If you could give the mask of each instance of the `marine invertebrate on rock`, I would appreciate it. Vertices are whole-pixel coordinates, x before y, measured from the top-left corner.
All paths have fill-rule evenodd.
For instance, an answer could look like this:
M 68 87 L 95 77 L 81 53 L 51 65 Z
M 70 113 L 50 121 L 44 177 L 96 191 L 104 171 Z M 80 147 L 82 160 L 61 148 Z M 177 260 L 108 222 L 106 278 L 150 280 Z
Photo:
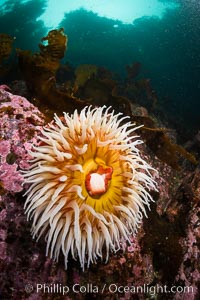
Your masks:
M 149 208 L 152 198 L 146 189 L 154 189 L 155 185 L 150 172 L 152 168 L 140 157 L 137 147 L 142 142 L 131 135 L 136 129 L 132 123 L 127 121 L 127 117 L 122 117 L 120 113 L 116 114 L 105 106 L 98 108 L 85 107 L 79 114 L 76 110 L 72 115 L 65 113 L 61 119 L 55 114 L 55 120 L 43 129 L 40 139 L 40 145 L 34 146 L 30 154 L 33 159 L 30 169 L 24 171 L 25 182 L 31 185 L 26 192 L 27 198 L 25 205 L 25 210 L 29 219 L 33 219 L 32 231 L 33 237 L 40 236 L 46 232 L 47 248 L 45 252 L 57 261 L 60 252 L 62 251 L 65 257 L 65 266 L 67 267 L 69 251 L 75 260 L 78 256 L 82 268 L 96 262 L 99 257 L 103 258 L 104 248 L 106 253 L 106 260 L 108 260 L 110 250 L 116 252 L 120 247 L 120 241 L 124 240 L 129 241 L 130 235 L 136 231 L 142 220 L 142 215 L 146 213 L 146 207 Z

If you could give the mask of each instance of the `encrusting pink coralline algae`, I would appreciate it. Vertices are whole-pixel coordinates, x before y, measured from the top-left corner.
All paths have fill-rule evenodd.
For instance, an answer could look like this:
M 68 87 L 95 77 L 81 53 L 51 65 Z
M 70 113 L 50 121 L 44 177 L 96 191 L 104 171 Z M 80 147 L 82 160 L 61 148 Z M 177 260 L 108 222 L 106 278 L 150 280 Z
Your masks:
M 27 152 L 31 147 L 32 143 L 36 142 L 37 127 L 33 124 L 38 123 L 38 131 L 39 129 L 39 125 L 43 125 L 42 115 L 36 107 L 35 107 L 23 97 L 14 95 L 7 91 L 8 87 L 4 85 L 0 87 L 0 179 L 1 187 L 5 190 L 13 193 L 22 191 L 23 176 L 20 173 L 20 168 L 26 168 L 28 165 L 28 158 L 30 158 Z

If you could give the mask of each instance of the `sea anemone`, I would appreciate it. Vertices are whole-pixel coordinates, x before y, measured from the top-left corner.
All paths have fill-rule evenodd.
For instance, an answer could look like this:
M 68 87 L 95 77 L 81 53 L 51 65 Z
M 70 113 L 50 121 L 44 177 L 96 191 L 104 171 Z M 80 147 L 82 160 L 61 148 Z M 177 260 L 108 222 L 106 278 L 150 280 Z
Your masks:
M 110 251 L 116 252 L 120 247 L 122 241 L 130 241 L 130 236 L 136 232 L 141 222 L 143 214 L 146 215 L 146 207 L 149 208 L 152 198 L 147 190 L 155 189 L 155 184 L 150 173 L 152 169 L 140 156 L 137 146 L 143 142 L 131 134 L 137 129 L 132 123 L 127 121 L 128 116 L 122 117 L 120 113 L 116 114 L 105 106 L 98 108 L 85 107 L 79 114 L 76 110 L 71 116 L 67 113 L 60 119 L 56 114 L 54 120 L 42 130 L 38 146 L 34 146 L 30 153 L 32 157 L 30 169 L 24 172 L 24 181 L 30 185 L 26 193 L 25 211 L 29 219 L 33 219 L 32 230 L 33 237 L 37 237 L 37 241 L 45 232 L 47 244 L 46 254 L 57 261 L 61 251 L 65 258 L 65 268 L 67 268 L 69 252 L 75 260 L 78 256 L 82 268 L 96 262 L 99 257 L 103 258 L 105 253 L 107 262 Z

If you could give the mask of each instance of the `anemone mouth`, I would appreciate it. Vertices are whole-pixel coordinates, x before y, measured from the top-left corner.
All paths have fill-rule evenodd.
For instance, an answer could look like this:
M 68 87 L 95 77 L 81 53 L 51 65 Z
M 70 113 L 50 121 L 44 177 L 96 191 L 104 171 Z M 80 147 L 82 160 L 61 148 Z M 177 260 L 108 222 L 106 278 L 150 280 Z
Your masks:
M 86 107 L 81 112 L 79 116 L 76 110 L 71 116 L 65 113 L 62 120 L 55 115 L 55 122 L 51 123 L 42 130 L 42 135 L 38 138 L 42 143 L 38 146 L 34 146 L 30 153 L 33 158 L 30 169 L 24 172 L 25 182 L 31 184 L 26 193 L 25 211 L 30 219 L 33 219 L 32 234 L 38 238 L 46 232 L 47 246 L 47 253 L 57 261 L 60 252 L 64 253 L 66 269 L 68 261 L 68 255 L 71 251 L 74 260 L 78 256 L 82 268 L 96 262 L 99 257 L 103 257 L 103 247 L 106 247 L 106 261 L 110 251 L 118 251 L 122 239 L 129 241 L 129 235 L 137 231 L 142 219 L 142 214 L 146 215 L 146 207 L 150 206 L 152 199 L 147 189 L 155 189 L 155 184 L 150 173 L 151 167 L 140 157 L 137 145 L 142 142 L 132 135 L 136 129 L 132 123 L 127 121 L 127 117 L 123 117 L 106 107 L 96 108 Z
M 86 175 L 85 184 L 86 189 L 89 195 L 96 199 L 100 199 L 100 197 L 108 191 L 111 179 L 112 179 L 113 168 L 111 167 L 104 167 L 100 165 L 98 165 L 98 168 L 94 170 L 92 170 Z

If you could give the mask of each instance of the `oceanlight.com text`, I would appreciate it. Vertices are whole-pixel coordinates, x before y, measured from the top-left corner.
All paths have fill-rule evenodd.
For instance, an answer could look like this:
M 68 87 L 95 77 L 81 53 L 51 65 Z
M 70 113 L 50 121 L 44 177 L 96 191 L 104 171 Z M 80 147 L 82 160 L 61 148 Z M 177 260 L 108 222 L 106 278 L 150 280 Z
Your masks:
M 130 286 L 126 285 L 122 285 L 114 283 L 98 285 L 90 283 L 83 285 L 76 283 L 71 286 L 59 284 L 60 283 L 52 284 L 43 283 L 41 284 L 37 284 L 34 286 L 31 284 L 25 284 L 25 291 L 29 294 L 33 292 L 45 294 L 58 294 L 65 295 L 69 293 L 79 294 L 84 294 L 89 293 L 98 294 L 98 293 L 102 294 L 106 292 L 112 294 L 150 294 L 148 295 L 167 294 L 186 293 L 191 294 L 195 293 L 194 287 L 190 286 L 172 286 L 170 287 L 166 285 L 160 286 L 162 285 L 149 286 L 151 285 L 146 284 L 139 286 L 130 285 Z

